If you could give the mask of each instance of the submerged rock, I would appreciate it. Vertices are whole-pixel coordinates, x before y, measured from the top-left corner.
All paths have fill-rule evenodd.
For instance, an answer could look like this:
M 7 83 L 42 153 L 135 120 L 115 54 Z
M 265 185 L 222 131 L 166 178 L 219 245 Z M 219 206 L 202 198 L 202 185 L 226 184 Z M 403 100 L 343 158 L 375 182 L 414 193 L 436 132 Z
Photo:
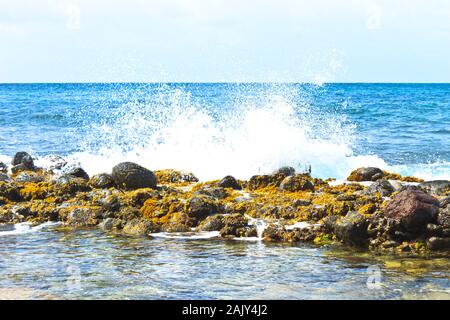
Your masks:
M 151 171 L 137 164 L 130 162 L 124 162 L 115 166 L 112 171 L 112 175 L 115 182 L 118 187 L 130 190 L 130 189 L 149 188 L 156 188 L 157 182 L 157 178 L 155 174 Z
M 427 224 L 436 220 L 437 214 L 439 210 L 439 204 L 438 200 L 422 191 L 411 189 L 407 189 L 400 192 L 391 199 L 384 210 L 384 216 L 394 220 L 399 223 L 407 232 L 411 232 L 413 234 L 418 234 L 423 231 Z
M 90 178 L 89 183 L 90 186 L 96 189 L 107 189 L 112 187 L 115 185 L 113 177 L 110 174 L 106 173 L 102 173 L 93 176 Z
M 418 185 L 419 187 L 432 195 L 437 196 L 442 196 L 450 194 L 450 181 L 446 180 L 436 180 L 434 181 L 428 181 L 421 183 Z
M 232 176 L 228 175 L 229 176 L 224 177 L 218 184 L 219 187 L 224 188 L 231 188 L 237 190 L 241 190 L 242 188 L 241 186 L 236 179 Z
M 359 168 L 351 172 L 350 176 L 346 179 L 349 181 L 354 181 L 358 182 L 365 181 L 375 181 L 382 178 L 384 176 L 384 172 L 380 169 L 375 167 L 362 167 L 364 168 Z

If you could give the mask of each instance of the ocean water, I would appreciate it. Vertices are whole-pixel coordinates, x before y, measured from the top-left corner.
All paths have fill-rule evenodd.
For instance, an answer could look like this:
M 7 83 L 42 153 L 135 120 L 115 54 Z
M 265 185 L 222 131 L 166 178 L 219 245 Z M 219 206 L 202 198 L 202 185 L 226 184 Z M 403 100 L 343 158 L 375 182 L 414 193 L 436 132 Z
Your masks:
M 38 165 L 47 166 L 53 154 L 62 155 L 72 163 L 78 163 L 91 174 L 110 171 L 116 163 L 126 160 L 135 161 L 151 169 L 172 168 L 192 171 L 203 180 L 220 178 L 228 174 L 247 179 L 253 174 L 270 172 L 283 165 L 291 165 L 302 171 L 310 165 L 314 176 L 344 179 L 353 168 L 370 165 L 427 179 L 450 179 L 450 84 L 325 84 L 320 86 L 307 84 L 0 84 L 0 161 L 8 162 L 16 151 L 28 151 L 35 157 Z M 446 256 L 385 256 L 338 247 L 318 247 L 311 245 L 266 244 L 260 241 L 229 241 L 211 238 L 130 238 L 104 233 L 99 230 L 67 230 L 59 226 L 49 223 L 38 226 L 22 224 L 0 228 L 0 298 L 59 299 L 324 299 L 450 299 L 450 259 Z
M 449 259 L 444 257 L 422 258 L 403 256 L 382 256 L 340 248 L 321 248 L 309 245 L 267 244 L 260 241 L 243 241 L 167 239 L 156 238 L 150 239 L 120 237 L 94 230 L 69 231 L 50 226 L 37 231 L 0 236 L 0 299 L 15 297 L 31 299 L 372 299 L 450 299 Z
M 0 160 L 8 161 L 16 151 L 25 150 L 37 157 L 40 164 L 45 165 L 47 157 L 52 154 L 64 155 L 72 162 L 81 164 L 90 174 L 110 171 L 113 166 L 123 160 L 135 161 L 151 169 L 171 168 L 191 171 L 203 180 L 219 178 L 229 173 L 243 179 L 258 173 L 267 173 L 283 165 L 290 165 L 302 170 L 311 165 L 313 175 L 324 178 L 345 178 L 351 170 L 359 166 L 372 165 L 404 174 L 417 176 L 427 179 L 450 178 L 450 84 L 326 84 L 322 85 L 302 84 L 0 84 Z

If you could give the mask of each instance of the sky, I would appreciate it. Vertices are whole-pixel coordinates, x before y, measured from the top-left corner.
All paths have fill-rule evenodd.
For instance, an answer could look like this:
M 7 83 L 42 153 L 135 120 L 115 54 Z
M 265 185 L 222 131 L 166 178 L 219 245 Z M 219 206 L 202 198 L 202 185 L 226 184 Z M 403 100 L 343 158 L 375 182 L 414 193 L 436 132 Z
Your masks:
M 315 82 L 450 82 L 450 1 L 446 0 L 195 0 L 0 0 L 0 83 L 23 82 Z

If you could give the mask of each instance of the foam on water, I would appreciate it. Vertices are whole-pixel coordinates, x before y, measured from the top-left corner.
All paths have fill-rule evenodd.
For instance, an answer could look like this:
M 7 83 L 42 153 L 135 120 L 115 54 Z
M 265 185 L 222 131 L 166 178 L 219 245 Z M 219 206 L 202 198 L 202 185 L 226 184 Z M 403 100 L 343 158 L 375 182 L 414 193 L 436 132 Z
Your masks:
M 152 233 L 149 235 L 156 238 L 175 239 L 194 240 L 207 239 L 218 238 L 220 235 L 219 231 L 212 231 L 210 232 L 175 232 L 168 233 L 166 232 Z
M 27 233 L 36 232 L 48 227 L 54 226 L 60 224 L 57 222 L 46 222 L 36 226 L 32 226 L 31 224 L 27 222 L 22 222 L 24 223 L 20 223 L 12 225 L 11 225 L 2 229 L 0 229 L 0 236 L 18 235 Z

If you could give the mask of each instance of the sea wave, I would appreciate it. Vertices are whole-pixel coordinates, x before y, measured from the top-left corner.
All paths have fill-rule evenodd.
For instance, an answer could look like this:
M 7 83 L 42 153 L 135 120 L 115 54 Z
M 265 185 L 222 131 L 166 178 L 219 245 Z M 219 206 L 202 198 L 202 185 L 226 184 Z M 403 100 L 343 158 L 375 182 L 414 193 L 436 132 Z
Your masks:
M 60 224 L 57 222 L 47 222 L 34 226 L 31 224 L 27 222 L 22 222 L 24 223 L 19 223 L 11 225 L 1 226 L 0 229 L 0 236 L 19 235 L 23 234 L 28 233 L 36 232 L 49 227 L 54 226 Z
M 287 164 L 303 171 L 311 165 L 313 175 L 320 177 L 345 177 L 352 168 L 369 164 L 386 167 L 385 161 L 375 156 L 354 156 L 352 148 L 355 138 L 353 124 L 347 122 L 344 116 L 333 113 L 314 110 L 307 102 L 298 103 L 301 92 L 294 91 L 266 93 L 259 99 L 246 98 L 237 100 L 233 106 L 216 111 L 192 99 L 189 93 L 179 89 L 167 89 L 157 101 L 128 103 L 114 110 L 109 109 L 102 115 L 103 121 L 90 127 L 90 131 L 81 151 L 71 155 L 70 160 L 81 164 L 91 174 L 110 170 L 117 163 L 123 161 L 133 161 L 152 169 L 172 168 L 193 171 L 201 180 L 216 179 L 229 174 L 245 179 L 255 174 L 267 173 Z

